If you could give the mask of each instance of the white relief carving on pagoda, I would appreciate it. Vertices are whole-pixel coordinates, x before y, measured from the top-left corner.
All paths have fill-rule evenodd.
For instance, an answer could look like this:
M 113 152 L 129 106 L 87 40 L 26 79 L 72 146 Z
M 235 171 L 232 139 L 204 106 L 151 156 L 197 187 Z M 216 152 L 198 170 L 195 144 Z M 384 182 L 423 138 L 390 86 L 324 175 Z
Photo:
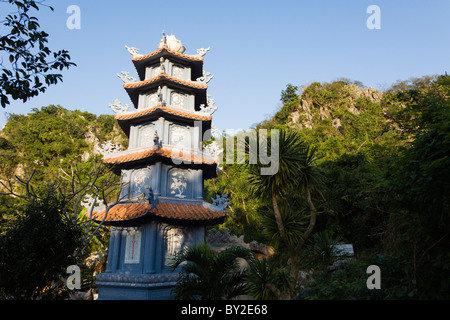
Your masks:
M 151 180 L 151 169 L 149 168 L 141 168 L 143 169 L 136 170 L 133 172 L 132 179 L 132 184 L 131 186 L 133 194 L 133 197 L 140 197 L 144 196 L 146 192 L 149 187 Z
M 186 196 L 185 192 L 187 188 L 188 184 L 186 174 L 187 173 L 183 171 L 178 169 L 174 169 L 170 171 L 170 182 L 171 180 L 170 189 L 170 194 L 171 194 L 178 198 L 182 199 L 186 198 Z
M 183 108 L 185 101 L 185 95 L 181 94 L 177 92 L 172 92 L 171 95 L 171 106 L 175 107 L 176 108 Z
M 167 242 L 165 260 L 165 264 L 167 267 L 170 262 L 175 256 L 177 254 L 183 251 L 186 246 L 185 244 L 184 246 L 184 237 L 183 230 L 180 228 L 171 228 L 166 231 L 166 240 Z
M 139 146 L 141 147 L 152 146 L 154 145 L 154 141 L 153 141 L 155 133 L 155 126 L 152 124 L 149 125 L 141 129 L 140 136 Z
M 184 79 L 184 68 L 182 68 L 178 66 L 174 65 L 172 69 L 172 76 L 179 79 Z
M 187 133 L 187 129 L 185 127 L 177 126 L 171 126 L 170 139 L 170 144 L 174 146 L 178 146 L 182 147 L 184 145 L 185 137 Z
M 148 108 L 156 106 L 159 102 L 159 99 L 158 92 L 154 92 L 147 95 L 147 102 L 146 107 Z

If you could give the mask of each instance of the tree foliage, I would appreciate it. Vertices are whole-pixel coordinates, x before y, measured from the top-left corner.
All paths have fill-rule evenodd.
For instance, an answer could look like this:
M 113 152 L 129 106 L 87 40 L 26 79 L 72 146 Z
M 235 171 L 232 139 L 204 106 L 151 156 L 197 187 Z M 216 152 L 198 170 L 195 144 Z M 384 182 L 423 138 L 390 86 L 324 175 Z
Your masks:
M 82 112 L 78 110 L 70 111 L 58 105 L 50 105 L 39 109 L 35 108 L 27 115 L 9 114 L 7 123 L 0 133 L 0 156 L 3 160 L 0 164 L 0 172 L 3 177 L 10 177 L 15 173 L 19 173 L 21 168 L 36 169 L 42 173 L 34 179 L 43 179 L 44 175 L 48 179 L 55 178 L 60 167 L 67 168 L 76 161 L 82 162 L 99 156 L 95 150 L 100 144 L 111 141 L 119 145 L 127 146 L 128 139 L 118 125 L 113 116 L 97 116 L 88 112 Z
M 68 69 L 76 64 L 70 61 L 70 56 L 67 50 L 52 51 L 47 45 L 49 34 L 41 29 L 37 18 L 31 15 L 32 10 L 39 10 L 43 5 L 44 1 L 26 0 L 2 0 L 0 3 L 3 7 L 8 3 L 14 11 L 7 15 L 1 18 L 2 27 L 3 33 L 0 37 L 0 49 L 1 55 L 0 66 L 1 70 L 0 79 L 0 103 L 3 108 L 10 103 L 9 98 L 16 100 L 21 99 L 24 103 L 30 98 L 36 96 L 40 93 L 45 92 L 48 87 L 62 81 L 62 74 L 54 72 Z M 48 8 L 53 11 L 52 6 Z
M 243 282 L 243 270 L 239 265 L 237 258 L 251 261 L 253 257 L 249 250 L 238 246 L 228 248 L 220 252 L 214 252 L 208 243 L 200 243 L 196 245 L 186 249 L 180 254 L 175 257 L 171 263 L 171 269 L 174 270 L 178 267 L 181 266 L 180 278 L 173 290 L 175 299 L 204 300 L 214 300 L 231 299 L 244 294 L 245 285 Z
M 363 263 L 379 264 L 386 277 L 383 290 L 377 293 L 368 294 L 365 284 L 366 274 L 362 264 L 349 266 L 350 274 L 345 277 L 345 270 L 336 274 L 337 280 L 326 273 L 322 279 L 317 272 L 316 298 L 363 298 L 373 299 L 448 298 L 449 260 L 448 248 L 449 174 L 449 75 L 427 76 L 397 83 L 374 99 L 371 89 L 358 82 L 343 79 L 330 83 L 313 83 L 305 88 L 297 101 L 285 98 L 283 107 L 274 117 L 256 125 L 257 129 L 277 129 L 293 131 L 304 144 L 314 148 L 319 158 L 316 164 L 323 174 L 321 190 L 323 197 L 317 197 L 317 211 L 324 212 L 317 217 L 316 226 L 302 256 L 302 268 L 311 268 L 311 262 L 307 254 L 314 254 L 311 248 L 316 247 L 317 235 L 325 232 L 345 243 L 352 243 L 358 258 Z M 230 215 L 236 225 L 241 222 L 239 232 L 245 233 L 248 226 L 243 221 L 244 217 L 233 212 L 242 202 L 250 203 L 256 199 L 260 202 L 251 209 L 260 240 L 276 246 L 281 260 L 288 250 L 276 244 L 283 243 L 273 212 L 271 198 L 268 193 L 247 193 L 248 188 L 235 188 L 252 181 L 251 173 L 246 170 L 228 168 L 226 175 L 220 175 L 213 184 L 226 186 L 235 199 L 242 199 L 231 203 Z M 288 188 L 277 197 L 283 223 L 299 230 L 305 227 L 302 220 L 296 220 L 308 206 L 299 188 Z M 280 185 L 291 184 L 290 179 L 300 180 L 300 174 L 290 172 Z M 299 114 L 300 123 L 307 121 L 311 126 L 299 126 L 291 116 L 294 112 Z M 342 291 L 329 291 L 338 283 L 343 287 Z M 311 111 L 308 119 L 303 113 Z M 268 182 L 276 177 L 265 177 Z M 282 94 L 292 91 L 288 87 Z
M 0 238 L 0 289 L 4 295 L 20 299 L 52 298 L 61 297 L 61 292 L 56 291 L 52 283 L 60 281 L 60 276 L 65 273 L 67 266 L 78 263 L 78 259 L 74 256 L 74 252 L 81 246 L 82 230 L 74 221 L 63 214 L 65 203 L 50 189 L 46 194 L 25 205 L 20 214 L 15 213 L 13 223 L 9 223 L 6 231 Z

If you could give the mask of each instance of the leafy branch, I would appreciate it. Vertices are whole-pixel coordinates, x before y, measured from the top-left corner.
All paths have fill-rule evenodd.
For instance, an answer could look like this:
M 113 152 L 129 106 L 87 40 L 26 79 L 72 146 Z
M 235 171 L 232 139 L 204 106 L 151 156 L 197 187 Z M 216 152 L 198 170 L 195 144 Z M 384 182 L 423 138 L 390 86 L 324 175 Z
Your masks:
M 9 14 L 3 19 L 0 22 L 7 30 L 4 35 L 0 35 L 0 104 L 4 109 L 10 102 L 8 97 L 25 102 L 30 98 L 46 91 L 48 87 L 62 81 L 62 74 L 52 72 L 58 70 L 68 69 L 76 64 L 70 61 L 70 56 L 67 50 L 61 50 L 52 52 L 47 45 L 49 34 L 40 29 L 40 25 L 37 18 L 29 15 L 29 13 L 32 9 L 39 10 L 39 6 L 45 6 L 53 11 L 52 7 L 43 4 L 44 1 L 25 0 L 21 1 L 15 0 L 0 0 L 0 3 L 8 3 L 16 7 L 16 11 Z

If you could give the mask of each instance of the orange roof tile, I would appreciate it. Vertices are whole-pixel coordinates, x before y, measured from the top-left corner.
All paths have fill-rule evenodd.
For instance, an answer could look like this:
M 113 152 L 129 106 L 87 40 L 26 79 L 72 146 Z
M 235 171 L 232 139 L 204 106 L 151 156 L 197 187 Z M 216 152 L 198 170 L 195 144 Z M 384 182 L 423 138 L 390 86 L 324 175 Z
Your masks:
M 182 149 L 165 147 L 158 149 L 155 147 L 131 153 L 125 153 L 121 155 L 117 155 L 109 157 L 104 157 L 103 162 L 111 164 L 120 163 L 124 163 L 138 160 L 150 157 L 154 154 L 158 154 L 167 158 L 171 158 L 177 160 L 194 163 L 213 164 L 218 162 L 218 159 L 207 158 L 200 154 L 186 152 Z
M 203 57 L 193 56 L 184 54 L 174 51 L 167 47 L 167 45 L 162 45 L 164 46 L 159 49 L 149 54 L 138 56 L 133 56 L 132 59 L 134 61 L 138 61 L 149 58 L 158 54 L 164 50 L 168 52 L 177 56 L 191 60 L 198 61 L 203 61 L 204 59 Z
M 157 105 L 151 108 L 145 109 L 143 110 L 125 114 L 116 114 L 115 117 L 118 120 L 127 120 L 137 118 L 151 113 L 158 109 L 160 109 L 168 113 L 181 116 L 187 118 L 198 120 L 211 120 L 212 116 L 201 115 L 193 113 L 183 111 L 170 108 L 165 106 L 161 106 L 161 104 L 157 104 Z
M 138 88 L 156 81 L 162 78 L 166 78 L 167 79 L 190 87 L 202 89 L 205 89 L 209 86 L 205 84 L 199 84 L 195 82 L 192 82 L 176 78 L 169 75 L 161 72 L 160 74 L 152 78 L 138 82 L 122 84 L 125 89 Z
M 106 215 L 106 210 L 92 213 L 92 219 L 99 222 L 103 221 L 107 222 L 132 220 L 147 215 L 151 215 L 163 218 L 183 220 L 200 221 L 220 219 L 225 217 L 225 213 L 220 211 L 216 211 L 199 204 L 187 204 L 179 203 L 159 202 L 153 210 L 148 202 L 143 203 L 132 203 L 118 204 L 111 208 Z

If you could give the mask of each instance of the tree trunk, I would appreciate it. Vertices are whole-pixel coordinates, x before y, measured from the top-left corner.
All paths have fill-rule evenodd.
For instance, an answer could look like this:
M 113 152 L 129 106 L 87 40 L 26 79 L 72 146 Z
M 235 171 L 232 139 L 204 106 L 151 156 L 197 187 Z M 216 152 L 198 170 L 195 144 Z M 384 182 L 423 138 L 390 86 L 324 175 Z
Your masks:
M 317 211 L 312 201 L 310 190 L 307 186 L 305 191 L 307 200 L 308 203 L 310 208 L 310 212 L 311 216 L 310 217 L 310 221 L 307 229 L 303 235 L 302 239 L 296 248 L 296 251 L 299 252 L 305 243 L 307 239 L 313 230 L 316 222 L 317 215 Z
M 275 217 L 278 229 L 282 240 L 288 248 L 290 248 L 286 235 L 284 226 L 277 202 L 276 195 L 274 194 L 272 194 L 272 202 L 273 204 Z
M 310 218 L 310 222 L 308 227 L 304 234 L 302 243 L 303 242 L 302 246 L 311 233 L 314 228 L 316 222 L 317 212 L 317 211 L 312 201 L 310 190 L 307 186 L 306 188 L 306 193 L 307 201 L 310 207 L 311 216 Z
M 310 210 L 311 215 L 309 225 L 302 238 L 298 245 L 294 249 L 290 250 L 291 266 L 291 270 L 290 275 L 294 280 L 293 286 L 291 292 L 295 294 L 294 290 L 298 280 L 298 276 L 300 271 L 300 252 L 306 241 L 313 230 L 316 222 L 317 211 L 312 201 L 310 190 L 307 186 L 305 191 L 308 204 L 309 204 Z
M 288 298 L 291 299 L 293 298 L 294 291 L 298 277 L 300 260 L 298 253 L 292 245 L 288 242 L 285 231 L 284 225 L 282 219 L 281 214 L 278 207 L 276 196 L 272 194 L 272 200 L 274 209 L 275 217 L 279 232 L 280 232 L 280 236 L 282 240 L 285 244 L 288 250 L 290 258 L 291 264 L 291 270 L 290 275 L 293 281 L 292 280 L 291 290 L 289 291 Z

